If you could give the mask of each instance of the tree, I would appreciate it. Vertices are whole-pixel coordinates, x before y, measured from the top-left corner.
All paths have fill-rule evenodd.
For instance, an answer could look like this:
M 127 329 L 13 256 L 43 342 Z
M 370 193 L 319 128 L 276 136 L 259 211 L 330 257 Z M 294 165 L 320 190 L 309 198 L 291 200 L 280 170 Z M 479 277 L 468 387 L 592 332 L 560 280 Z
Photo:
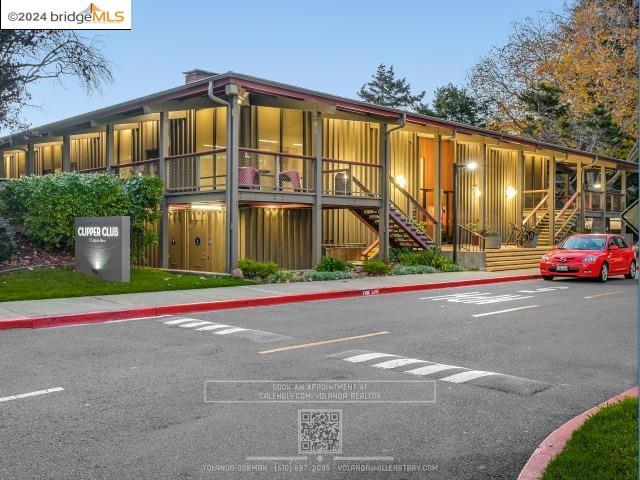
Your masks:
M 494 48 L 474 66 L 469 75 L 469 88 L 478 101 L 489 106 L 488 127 L 502 131 L 525 135 L 538 140 L 624 157 L 637 140 L 638 64 L 638 0 L 576 0 L 567 4 L 562 14 L 546 13 L 534 19 L 528 18 L 515 24 L 506 44 Z
M 380 64 L 369 82 L 363 85 L 358 92 L 358 96 L 367 102 L 387 107 L 414 109 L 418 107 L 425 95 L 424 91 L 415 95 L 411 93 L 411 85 L 407 83 L 406 78 L 396 78 L 393 65 L 388 68 L 383 64 Z
M 21 119 L 21 112 L 24 107 L 30 106 L 31 96 L 29 88 L 33 83 L 40 80 L 55 79 L 62 81 L 67 78 L 77 78 L 88 93 L 100 90 L 102 86 L 112 80 L 110 63 L 102 53 L 102 46 L 99 41 L 83 37 L 70 30 L 0 30 L 0 128 L 15 131 L 29 127 Z
M 434 93 L 434 98 L 430 105 L 422 104 L 416 109 L 420 113 L 457 122 L 482 127 L 484 125 L 487 113 L 487 107 L 473 98 L 465 88 L 456 86 L 450 83 L 447 85 L 436 89 Z

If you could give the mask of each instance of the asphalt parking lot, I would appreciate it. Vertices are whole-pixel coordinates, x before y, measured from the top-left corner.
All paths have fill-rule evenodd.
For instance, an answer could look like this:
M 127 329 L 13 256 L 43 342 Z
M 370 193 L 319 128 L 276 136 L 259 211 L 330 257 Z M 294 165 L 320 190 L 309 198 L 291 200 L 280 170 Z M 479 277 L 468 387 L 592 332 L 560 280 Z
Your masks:
M 35 330 L 13 330 L 0 332 L 0 388 L 0 478 L 375 478 L 514 479 L 532 452 L 551 430 L 575 415 L 636 384 L 637 281 L 614 278 L 605 284 L 571 280 L 548 282 L 538 280 L 266 307 Z M 391 383 L 393 403 L 297 402 L 211 403 L 204 398 L 241 398 L 246 392 L 236 382 L 250 380 L 286 382 L 371 382 L 371 389 Z M 341 410 L 340 453 L 301 453 L 298 434 L 300 409 Z M 206 390 L 205 381 L 229 381 L 226 392 Z M 13 395 L 59 389 L 38 395 L 6 399 Z M 433 401 L 407 402 L 415 398 Z

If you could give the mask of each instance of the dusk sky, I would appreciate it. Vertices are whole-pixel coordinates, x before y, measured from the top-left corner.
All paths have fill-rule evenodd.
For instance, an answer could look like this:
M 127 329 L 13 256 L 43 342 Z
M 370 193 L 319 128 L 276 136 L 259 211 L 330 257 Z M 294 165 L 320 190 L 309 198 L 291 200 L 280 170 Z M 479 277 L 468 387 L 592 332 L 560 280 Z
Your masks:
M 427 1 L 325 0 L 321 2 L 248 0 L 243 2 L 193 1 L 189 2 L 133 0 L 133 30 L 126 31 L 84 32 L 88 35 L 99 35 L 113 64 L 114 82 L 100 94 L 87 97 L 76 82 L 43 82 L 32 88 L 33 103 L 43 108 L 24 110 L 24 117 L 33 127 L 175 86 L 183 82 L 183 71 L 197 67 L 220 73 L 231 70 L 348 97 L 355 97 L 360 86 L 369 79 L 379 63 L 393 64 L 398 74 L 406 76 L 415 91 L 426 90 L 429 98 L 436 87 L 449 83 L 462 84 L 470 67 L 493 45 L 503 43 L 513 21 L 547 10 L 560 11 L 564 0 L 537 0 L 529 2 L 506 0 L 431 2 Z

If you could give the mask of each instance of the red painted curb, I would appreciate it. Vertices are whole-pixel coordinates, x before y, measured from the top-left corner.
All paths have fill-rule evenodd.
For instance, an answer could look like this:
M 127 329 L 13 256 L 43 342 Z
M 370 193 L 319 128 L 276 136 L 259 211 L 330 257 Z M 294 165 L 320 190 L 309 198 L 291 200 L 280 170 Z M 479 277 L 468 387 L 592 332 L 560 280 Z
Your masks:
M 36 317 L 26 319 L 0 320 L 0 329 L 25 328 L 40 328 L 85 323 L 92 323 L 140 317 L 147 317 L 232 309 L 269 306 L 303 302 L 390 294 L 458 287 L 538 279 L 541 275 L 535 274 L 443 282 L 437 283 L 391 286 L 372 289 L 362 289 L 322 292 L 317 292 L 228 300 L 223 300 L 193 303 L 110 311 L 104 311 Z
M 638 388 L 637 386 L 612 398 L 592 408 L 568 421 L 553 432 L 542 442 L 534 452 L 519 475 L 517 480 L 538 480 L 542 477 L 547 466 L 564 448 L 574 431 L 578 429 L 588 418 L 605 406 L 619 401 L 627 397 L 634 396 L 638 397 Z

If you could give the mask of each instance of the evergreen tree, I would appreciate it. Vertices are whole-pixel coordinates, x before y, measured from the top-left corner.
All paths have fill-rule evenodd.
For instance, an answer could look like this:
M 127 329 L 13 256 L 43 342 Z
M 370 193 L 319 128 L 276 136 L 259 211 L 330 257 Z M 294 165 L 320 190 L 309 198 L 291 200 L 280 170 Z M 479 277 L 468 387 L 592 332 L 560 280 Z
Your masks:
M 388 68 L 384 64 L 380 64 L 369 82 L 363 85 L 358 92 L 358 96 L 366 102 L 386 107 L 414 109 L 418 107 L 425 95 L 424 91 L 416 95 L 412 94 L 410 85 L 405 78 L 396 78 L 393 65 Z
M 417 109 L 419 113 L 457 122 L 481 127 L 484 126 L 488 110 L 485 104 L 480 103 L 468 93 L 466 89 L 458 87 L 450 83 L 445 86 L 437 88 L 434 93 L 434 98 L 430 106 L 423 104 L 419 105 Z

